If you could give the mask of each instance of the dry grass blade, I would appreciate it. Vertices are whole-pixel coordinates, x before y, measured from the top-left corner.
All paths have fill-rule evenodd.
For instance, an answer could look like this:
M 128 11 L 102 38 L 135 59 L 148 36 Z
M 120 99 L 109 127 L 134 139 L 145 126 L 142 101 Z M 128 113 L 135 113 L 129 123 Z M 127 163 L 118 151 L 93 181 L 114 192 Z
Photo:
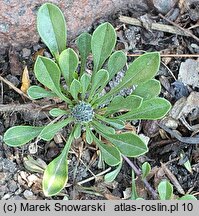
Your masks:
M 172 183 L 176 188 L 179 193 L 183 195 L 185 194 L 185 192 L 183 188 L 181 186 L 174 174 L 169 170 L 165 164 L 161 163 L 161 167 L 162 167 L 165 173 Z

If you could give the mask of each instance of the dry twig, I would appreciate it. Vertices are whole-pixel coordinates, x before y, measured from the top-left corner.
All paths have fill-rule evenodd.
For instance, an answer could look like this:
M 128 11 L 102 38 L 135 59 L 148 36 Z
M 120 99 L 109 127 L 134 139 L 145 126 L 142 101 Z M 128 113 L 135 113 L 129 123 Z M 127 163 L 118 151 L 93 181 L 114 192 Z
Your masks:
M 183 30 L 178 28 L 179 27 L 168 25 L 167 25 L 159 23 L 152 23 L 151 25 L 151 29 L 154 30 L 161 31 L 174 34 L 185 36 L 190 36 L 190 34 L 184 31 L 184 28 Z M 125 16 L 121 16 L 120 15 L 119 20 L 124 23 L 133 25 L 141 27 L 143 27 L 142 22 L 139 20 L 135 18 Z
M 185 29 L 177 24 L 171 21 L 165 17 L 161 14 L 159 14 L 160 17 L 164 19 L 168 22 L 174 26 L 168 25 L 167 25 L 160 23 L 151 23 L 151 28 L 152 30 L 161 31 L 178 35 L 191 37 L 195 39 L 195 40 L 199 42 L 199 38 L 194 35 L 190 30 L 186 29 Z M 133 25 L 141 27 L 143 27 L 142 22 L 139 20 L 135 18 L 125 16 L 121 16 L 120 15 L 119 20 L 124 23 Z
M 198 42 L 199 42 L 199 38 L 194 35 L 190 30 L 186 29 L 185 29 L 174 22 L 170 20 L 161 14 L 159 14 L 160 17 L 164 19 L 175 27 L 176 27 L 183 32 L 184 32 L 184 35 L 187 36 L 191 37 L 197 41 Z
M 199 54 L 161 54 L 160 52 L 160 56 L 162 57 L 166 57 L 181 58 L 199 58 Z M 138 57 L 142 55 L 143 54 L 127 54 L 127 56 L 136 57 Z
M 19 89 L 16 87 L 9 81 L 1 76 L 0 77 L 0 81 L 2 81 L 8 85 L 8 86 L 14 90 L 19 94 L 24 97 L 32 101 L 35 101 L 30 98 L 24 93 Z

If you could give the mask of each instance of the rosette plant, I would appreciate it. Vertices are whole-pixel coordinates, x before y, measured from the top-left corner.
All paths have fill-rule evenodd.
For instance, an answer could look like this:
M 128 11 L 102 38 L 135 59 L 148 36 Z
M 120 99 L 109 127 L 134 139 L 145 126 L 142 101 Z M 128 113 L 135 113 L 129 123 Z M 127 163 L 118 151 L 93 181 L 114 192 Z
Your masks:
M 58 131 L 70 124 L 73 128 L 70 133 L 61 154 L 50 162 L 44 172 L 43 181 L 43 191 L 46 196 L 50 196 L 58 194 L 66 185 L 68 177 L 68 165 L 67 156 L 73 140 L 81 136 L 82 131 L 85 131 L 86 137 L 86 141 L 89 145 L 94 142 L 99 149 L 104 162 L 110 166 L 119 166 L 122 162 L 122 155 L 130 157 L 136 157 L 147 152 L 148 148 L 144 141 L 135 133 L 125 132 L 124 127 L 126 121 L 146 119 L 160 119 L 168 112 L 171 106 L 169 102 L 162 98 L 158 97 L 161 89 L 160 83 L 154 77 L 158 71 L 160 63 L 160 56 L 158 52 L 147 53 L 139 57 L 127 66 L 127 58 L 124 52 L 114 50 L 116 42 L 116 32 L 110 23 L 104 23 L 98 26 L 92 35 L 84 33 L 77 38 L 76 43 L 79 53 L 70 48 L 66 48 L 66 40 L 67 36 L 66 23 L 63 15 L 59 8 L 53 4 L 49 3 L 45 3 L 40 7 L 37 17 L 37 27 L 40 37 L 49 49 L 53 57 L 52 59 L 42 56 L 38 56 L 34 66 L 34 72 L 37 79 L 44 87 L 33 85 L 28 90 L 28 95 L 35 100 L 46 97 L 59 97 L 66 105 L 66 109 L 54 108 L 49 112 L 52 117 L 56 117 L 56 119 L 45 126 L 38 127 L 25 125 L 12 127 L 7 130 L 4 136 L 4 142 L 8 145 L 14 147 L 18 147 L 26 144 L 36 138 L 37 142 L 40 140 L 50 141 Z M 102 94 L 103 89 L 123 67 L 127 68 L 126 72 L 120 83 L 115 87 L 105 94 Z M 86 72 L 86 66 L 87 58 L 92 53 L 93 65 L 93 70 L 91 75 Z M 129 95 L 125 97 L 119 94 L 122 89 L 131 87 L 134 86 L 135 90 Z

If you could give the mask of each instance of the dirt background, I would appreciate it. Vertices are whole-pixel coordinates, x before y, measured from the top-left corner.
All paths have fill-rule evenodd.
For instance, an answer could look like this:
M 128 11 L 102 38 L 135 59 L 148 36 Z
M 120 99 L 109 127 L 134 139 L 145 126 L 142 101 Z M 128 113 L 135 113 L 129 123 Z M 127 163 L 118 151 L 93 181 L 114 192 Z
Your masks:
M 147 160 L 153 167 L 147 180 L 155 190 L 162 179 L 168 179 L 174 186 L 175 198 L 187 193 L 193 194 L 199 198 L 199 151 L 198 147 L 199 117 L 199 38 L 199 1 L 171 0 L 167 1 L 155 0 L 139 1 L 102 1 L 79 1 L 83 7 L 77 6 L 77 1 L 68 1 L 64 6 L 62 1 L 50 1 L 58 4 L 65 13 L 69 30 L 69 46 L 75 49 L 75 38 L 81 31 L 88 31 L 92 33 L 96 26 L 105 21 L 111 22 L 116 29 L 118 38 L 116 50 L 122 50 L 127 53 L 129 62 L 145 51 L 160 51 L 162 56 L 160 70 L 156 78 L 161 82 L 162 88 L 161 96 L 170 101 L 173 107 L 167 117 L 160 121 L 137 121 L 126 124 L 125 131 L 135 131 L 146 139 L 150 151 L 145 155 L 132 160 L 138 168 Z M 21 148 L 9 148 L 3 142 L 3 134 L 10 126 L 23 124 L 30 125 L 43 125 L 49 123 L 50 119 L 48 112 L 48 106 L 53 106 L 60 101 L 44 99 L 35 104 L 21 93 L 22 77 L 25 67 L 27 67 L 31 84 L 37 84 L 33 71 L 34 60 L 38 54 L 51 57 L 49 51 L 39 39 L 35 26 L 36 11 L 43 1 L 29 1 L 5 0 L 0 2 L 0 42 L 4 48 L 0 50 L 0 187 L 0 199 L 4 200 L 13 199 L 46 199 L 42 193 L 41 184 L 43 169 L 49 162 L 59 154 L 64 145 L 63 137 L 67 138 L 70 127 L 65 128 L 56 135 L 52 142 L 40 142 L 37 149 L 32 142 Z M 110 172 L 109 168 L 101 164 L 98 157 L 98 151 L 95 145 L 91 146 L 84 141 L 84 133 L 82 137 L 74 142 L 69 157 L 69 183 L 60 195 L 49 199 L 130 199 L 132 182 L 131 168 L 124 162 L 122 170 L 114 182 L 110 183 L 104 183 L 104 172 Z M 152 199 L 150 192 L 145 188 L 141 180 L 137 178 L 136 182 L 139 195 L 146 199 Z M 109 84 L 108 88 L 113 88 L 125 71 L 121 71 Z M 131 17 L 138 19 L 142 23 L 138 26 L 128 23 L 132 22 Z M 160 30 L 154 29 L 154 22 L 163 24 Z M 90 58 L 87 63 L 87 70 L 92 71 L 92 63 Z M 19 2 L 24 6 L 22 12 L 18 14 Z M 167 25 L 174 27 L 174 33 L 169 33 Z M 163 127 L 159 127 L 157 123 L 161 123 Z M 189 163 L 189 167 L 185 167 L 185 163 Z

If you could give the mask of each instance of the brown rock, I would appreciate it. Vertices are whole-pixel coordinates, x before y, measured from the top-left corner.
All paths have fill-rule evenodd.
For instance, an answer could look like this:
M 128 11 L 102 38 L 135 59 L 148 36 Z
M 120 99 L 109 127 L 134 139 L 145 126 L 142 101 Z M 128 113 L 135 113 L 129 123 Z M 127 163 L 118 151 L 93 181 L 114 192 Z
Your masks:
M 53 0 L 49 1 L 43 0 L 2 0 L 0 3 L 0 44 L 5 47 L 11 44 L 15 46 L 20 44 L 37 42 L 39 38 L 36 29 L 36 23 L 35 23 L 37 11 L 41 4 L 45 2 L 51 2 L 57 4 L 64 13 L 67 21 L 68 29 L 68 34 L 69 38 L 74 38 L 83 31 L 88 31 L 94 21 L 100 18 L 105 17 L 115 12 L 119 9 L 124 9 L 128 5 L 129 1 L 127 0 L 67 0 Z M 130 3 L 141 4 L 142 0 L 135 0 Z

